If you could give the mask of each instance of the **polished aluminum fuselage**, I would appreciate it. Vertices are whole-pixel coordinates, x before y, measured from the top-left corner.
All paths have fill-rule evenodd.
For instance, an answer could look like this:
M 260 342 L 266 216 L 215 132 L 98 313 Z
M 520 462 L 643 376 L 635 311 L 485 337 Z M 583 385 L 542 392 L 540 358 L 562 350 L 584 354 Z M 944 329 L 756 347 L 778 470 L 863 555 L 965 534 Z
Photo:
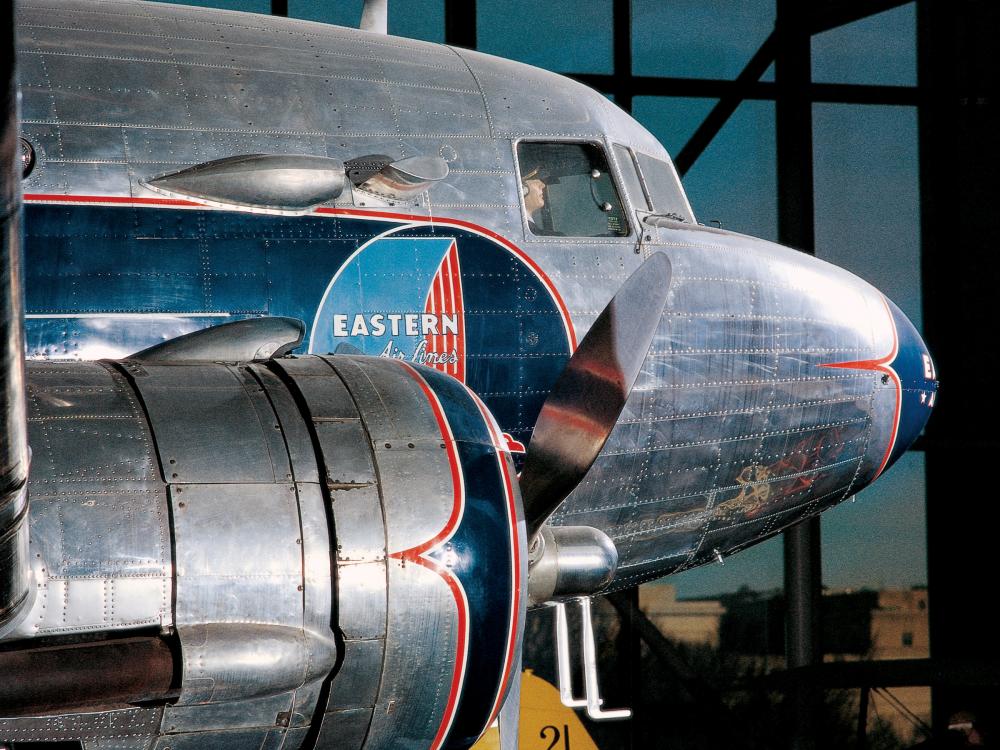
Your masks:
M 630 235 L 622 238 L 535 237 L 528 231 L 520 200 L 513 145 L 521 138 L 549 138 L 623 144 L 665 159 L 668 155 L 649 133 L 599 94 L 546 71 L 469 51 L 304 22 L 150 4 L 112 3 L 23 3 L 19 27 L 24 136 L 37 148 L 38 164 L 25 185 L 30 223 L 32 203 L 100 203 L 161 198 L 139 181 L 190 164 L 242 153 L 308 153 L 348 158 L 366 154 L 441 155 L 449 161 L 450 177 L 412 205 L 377 207 L 383 213 L 471 222 L 513 241 L 541 267 L 565 303 L 578 339 L 627 276 L 652 252 L 667 252 L 674 272 L 667 312 L 626 413 L 589 479 L 555 517 L 609 529 L 622 554 L 618 583 L 629 585 L 715 558 L 715 553 L 768 536 L 809 513 L 848 497 L 878 472 L 889 439 L 879 414 L 893 411 L 897 392 L 873 371 L 822 368 L 826 363 L 879 359 L 893 347 L 893 323 L 878 290 L 836 267 L 771 243 L 694 224 L 667 221 L 655 226 L 633 219 Z M 225 278 L 238 274 L 243 259 L 232 260 L 234 239 L 165 232 L 171 241 L 199 245 L 203 277 L 164 274 L 160 258 L 168 243 L 139 246 L 113 268 L 90 268 L 81 253 L 68 257 L 61 274 L 74 277 L 71 292 L 111 277 L 126 281 L 108 286 L 106 317 L 96 308 L 74 309 L 70 292 L 57 309 L 32 287 L 52 280 L 33 277 L 33 249 L 55 248 L 49 231 L 28 225 L 28 357 L 119 356 L 239 312 L 265 313 L 273 291 L 260 295 L 254 285 L 272 283 L 266 272 L 248 281 L 242 310 L 238 292 L 227 294 L 228 309 L 218 304 Z M 796 493 L 784 492 L 780 472 L 766 470 L 799 441 L 803 452 L 833 430 L 839 443 L 801 469 L 818 479 Z M 121 221 L 86 238 L 95 246 L 129 230 L 130 209 L 121 208 Z M 185 284 L 205 296 L 201 306 L 173 316 Z M 516 383 L 497 383 L 483 395 L 487 402 L 514 394 Z M 184 224 L 185 211 L 163 208 L 163 223 Z M 252 244 L 255 217 L 247 214 L 245 243 Z M 335 206 L 365 209 L 346 194 Z M 314 238 L 312 250 L 322 256 L 322 237 Z M 267 265 L 282 265 L 282 256 L 270 254 Z M 625 194 L 630 207 L 641 199 Z
M 294 314 L 311 323 L 323 296 L 304 289 L 325 289 L 338 268 L 323 265 L 333 246 L 361 248 L 377 234 L 401 227 L 438 237 L 460 232 L 504 241 L 545 281 L 564 313 L 569 344 L 581 338 L 624 280 L 652 253 L 665 252 L 673 269 L 666 311 L 622 418 L 585 481 L 558 510 L 550 523 L 599 527 L 614 539 L 620 561 L 611 589 L 628 587 L 735 552 L 843 500 L 869 483 L 897 457 L 911 402 L 933 400 L 934 381 L 897 375 L 908 323 L 871 285 L 844 271 L 786 247 L 686 221 L 648 220 L 642 196 L 629 194 L 613 143 L 667 160 L 667 153 L 647 131 L 598 93 L 546 71 L 466 50 L 297 21 L 147 3 L 53 1 L 21 3 L 18 22 L 23 135 L 35 148 L 38 163 L 24 184 L 26 204 L 28 356 L 37 359 L 119 358 L 179 334 L 241 315 Z M 170 537 L 204 532 L 165 511 L 171 468 L 155 464 L 138 410 L 105 381 L 119 377 L 95 364 L 81 368 L 74 399 L 95 388 L 119 395 L 95 410 L 72 403 L 56 416 L 49 411 L 59 394 L 45 385 L 52 370 L 31 371 L 31 441 L 45 444 L 33 466 L 31 536 L 62 564 L 51 569 L 21 636 L 180 624 L 172 590 Z M 284 219 L 166 200 L 142 182 L 193 164 L 251 152 L 310 154 L 346 160 L 370 154 L 441 156 L 451 168 L 448 177 L 415 200 L 399 203 L 351 191 L 309 216 Z M 515 147 L 521 139 L 591 142 L 604 146 L 630 217 L 625 237 L 539 237 L 530 232 L 522 203 Z M 468 309 L 521 321 L 521 339 L 483 344 L 482 360 L 509 364 L 507 379 L 467 380 L 509 433 L 527 442 L 547 386 L 518 373 L 543 357 L 565 361 L 567 352 L 549 351 L 518 303 L 522 265 L 512 266 L 502 295 L 466 303 Z M 296 532 L 286 515 L 272 526 L 276 544 L 264 569 L 290 576 Z M 66 547 L 66 510 L 76 505 L 96 534 L 86 547 Z M 134 429 L 133 456 L 103 455 L 101 430 Z M 78 472 L 88 492 L 45 491 L 68 472 Z M 408 534 L 432 536 L 437 517 L 410 514 Z M 73 431 L 94 436 L 93 442 L 73 442 L 71 463 L 56 448 Z M 255 503 L 252 492 L 240 498 L 248 513 L 267 515 L 270 501 Z M 377 662 L 383 655 L 359 645 L 355 658 Z M 347 577 L 340 595 L 364 596 Z M 208 601 L 191 617 L 214 617 Z M 89 207 L 99 219 L 75 223 Z M 385 524 L 361 515 L 349 523 Z M 357 225 L 380 221 L 367 235 Z M 906 357 L 926 355 L 920 343 Z

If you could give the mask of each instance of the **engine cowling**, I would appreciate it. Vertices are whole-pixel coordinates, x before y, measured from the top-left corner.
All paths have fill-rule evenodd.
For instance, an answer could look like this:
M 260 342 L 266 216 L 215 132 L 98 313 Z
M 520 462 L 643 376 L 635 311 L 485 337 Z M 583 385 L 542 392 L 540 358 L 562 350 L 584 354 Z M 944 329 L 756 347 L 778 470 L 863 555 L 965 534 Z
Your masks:
M 351 356 L 287 358 L 251 364 L 177 362 L 34 363 L 29 366 L 30 439 L 34 451 L 31 491 L 31 558 L 34 560 L 33 606 L 6 638 L 22 669 L 30 669 L 36 644 L 73 641 L 79 682 L 102 685 L 95 671 L 108 662 L 91 654 L 102 642 L 122 648 L 129 635 L 155 638 L 174 650 L 173 676 L 149 681 L 162 687 L 138 697 L 148 705 L 127 708 L 127 690 L 105 679 L 104 688 L 84 693 L 66 710 L 121 703 L 122 719 L 151 737 L 169 735 L 186 748 L 314 739 L 315 747 L 360 748 L 468 746 L 496 717 L 515 672 L 526 600 L 526 542 L 517 479 L 500 431 L 482 403 L 456 379 L 399 361 Z M 0 687 L 12 740 L 51 719 L 51 696 Z M 99 721 L 75 737 L 102 737 Z

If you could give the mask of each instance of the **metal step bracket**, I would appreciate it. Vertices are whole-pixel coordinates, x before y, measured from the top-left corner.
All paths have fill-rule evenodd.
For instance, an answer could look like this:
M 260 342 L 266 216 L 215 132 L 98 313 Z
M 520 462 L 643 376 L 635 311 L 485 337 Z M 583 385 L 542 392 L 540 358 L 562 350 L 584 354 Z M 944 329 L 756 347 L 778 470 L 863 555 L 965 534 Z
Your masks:
M 569 629 L 565 603 L 561 602 L 555 603 L 555 626 L 558 682 L 561 702 L 567 707 L 578 708 L 585 706 L 589 717 L 597 721 L 624 719 L 630 718 L 632 714 L 631 709 L 618 709 L 604 710 L 600 692 L 594 632 L 590 597 L 582 597 L 575 600 L 579 603 L 581 615 L 581 653 L 585 687 L 585 698 L 577 698 L 573 696 L 572 677 L 570 663 Z

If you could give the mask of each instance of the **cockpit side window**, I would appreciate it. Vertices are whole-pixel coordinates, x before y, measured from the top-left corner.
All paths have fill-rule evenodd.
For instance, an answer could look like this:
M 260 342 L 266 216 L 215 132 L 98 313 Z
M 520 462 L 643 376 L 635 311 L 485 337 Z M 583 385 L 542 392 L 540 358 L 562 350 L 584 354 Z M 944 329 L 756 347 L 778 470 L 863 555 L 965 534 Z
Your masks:
M 668 162 L 637 152 L 636 156 L 641 176 L 647 189 L 649 199 L 655 213 L 681 221 L 694 222 L 694 216 L 675 170 Z
M 638 168 L 635 162 L 633 152 L 628 148 L 620 144 L 613 144 L 613 149 L 625 188 L 634 209 L 648 211 L 652 210 L 639 177 Z
M 519 142 L 517 149 L 524 205 L 529 229 L 533 235 L 577 237 L 624 237 L 630 233 L 621 198 L 612 178 L 604 151 L 597 144 L 558 142 Z

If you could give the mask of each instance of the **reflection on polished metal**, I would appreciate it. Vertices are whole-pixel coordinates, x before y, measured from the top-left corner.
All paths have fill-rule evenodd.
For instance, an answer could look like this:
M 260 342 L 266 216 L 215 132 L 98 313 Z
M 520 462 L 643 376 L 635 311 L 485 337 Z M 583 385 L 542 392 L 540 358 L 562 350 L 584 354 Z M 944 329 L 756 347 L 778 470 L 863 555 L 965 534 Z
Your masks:
M 538 542 L 531 551 L 531 562 L 528 588 L 530 604 L 536 606 L 554 601 L 596 594 L 612 582 L 617 567 L 618 553 L 614 543 L 603 531 L 592 527 L 578 526 L 566 526 L 554 527 L 543 526 L 537 538 Z
M 125 750 L 311 747 L 317 750 L 467 747 L 498 712 L 502 726 L 516 724 L 516 675 L 528 593 L 526 524 L 510 454 L 527 446 L 534 528 L 590 527 L 610 536 L 615 548 L 594 538 L 542 562 L 533 582 L 550 588 L 623 589 L 736 552 L 859 491 L 896 460 L 926 420 L 938 388 L 932 361 L 912 326 L 877 290 L 851 274 L 773 243 L 665 217 L 642 222 L 645 210 L 690 212 L 665 150 L 645 129 L 598 94 L 560 76 L 473 51 L 284 18 L 269 19 L 139 0 L 20 0 L 25 135 L 38 157 L 24 184 L 29 357 L 103 362 L 33 362 L 28 369 L 32 467 L 31 539 L 35 600 L 3 639 L 4 652 L 54 637 L 83 641 L 165 632 L 180 645 L 180 698 L 174 705 L 0 719 L 0 740 L 50 739 Z M 517 145 L 522 139 L 611 145 L 605 172 L 627 210 L 613 223 L 600 213 L 594 237 L 533 234 L 522 195 Z M 246 365 L 125 358 L 209 322 L 275 314 L 311 320 L 306 349 L 339 355 L 274 358 Z M 348 156 L 345 175 L 324 161 L 330 192 L 312 194 L 313 183 L 259 193 L 274 175 L 248 176 L 242 161 L 224 163 L 217 182 L 194 170 L 193 194 L 169 199 L 137 178 L 246 153 Z M 628 283 L 670 296 L 669 307 L 626 289 L 594 328 L 598 315 L 626 279 L 654 253 L 662 271 Z M 595 328 L 585 345 L 532 437 L 542 406 L 580 338 Z M 343 192 L 313 211 L 288 209 L 334 193 L 343 178 Z M 657 327 L 651 341 L 638 334 L 648 316 Z M 601 710 L 592 670 L 588 707 Z M 195 196 L 221 185 L 222 200 Z M 576 443 L 599 455 L 591 466 Z
M 598 721 L 631 718 L 631 709 L 618 709 L 604 710 L 600 691 L 590 597 L 581 597 L 576 600 L 580 606 L 581 626 L 580 648 L 585 687 L 585 698 L 579 699 L 573 696 L 570 660 L 569 633 L 565 602 L 555 603 L 555 628 L 557 647 L 557 669 L 561 702 L 566 706 L 577 708 L 586 706 L 588 717 Z
M 306 211 L 318 205 L 335 199 L 342 193 L 346 180 L 343 161 L 327 157 L 293 154 L 251 154 L 222 158 L 149 179 L 142 184 L 160 192 L 191 197 L 216 204 L 296 213 Z
M 390 163 L 368 178 L 360 187 L 364 191 L 395 200 L 410 200 L 434 184 L 445 179 L 449 173 L 448 163 L 442 158 L 433 156 L 415 156 Z
M 671 266 L 666 254 L 656 253 L 645 261 L 616 292 L 581 342 L 547 398 L 535 425 L 520 482 L 524 503 L 529 537 L 532 541 L 542 525 L 584 477 L 611 435 L 645 359 L 662 316 L 671 281 Z
M 305 324 L 298 319 L 281 317 L 265 317 L 233 321 L 179 336 L 131 355 L 129 360 L 150 362 L 179 361 L 221 361 L 234 362 L 257 361 L 284 356 L 301 344 L 305 331 Z
M 24 377 L 24 349 L 20 220 L 21 202 L 21 171 L 14 167 L 20 164 L 21 147 L 18 135 L 18 120 L 12 3 L 5 3 L 0 28 L 0 136 L 0 294 L 0 434 L 0 635 L 26 608 L 32 588 L 28 559 L 28 500 L 26 488 L 29 464 L 25 408 Z

